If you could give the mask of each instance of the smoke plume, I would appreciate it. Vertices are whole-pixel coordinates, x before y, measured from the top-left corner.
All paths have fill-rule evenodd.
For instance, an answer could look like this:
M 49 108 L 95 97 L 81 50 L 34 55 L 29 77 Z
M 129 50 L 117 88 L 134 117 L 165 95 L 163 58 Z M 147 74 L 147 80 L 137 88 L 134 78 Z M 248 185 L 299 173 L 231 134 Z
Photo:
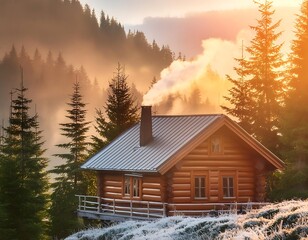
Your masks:
M 229 88 L 224 76 L 233 72 L 234 63 L 233 58 L 241 56 L 241 49 L 242 39 L 250 37 L 248 32 L 244 31 L 239 33 L 236 43 L 229 41 L 218 39 L 210 39 L 202 41 L 203 53 L 192 60 L 185 61 L 179 60 L 174 61 L 170 66 L 162 71 L 160 76 L 160 80 L 154 84 L 150 90 L 145 95 L 143 99 L 143 105 L 160 105 L 168 96 L 179 95 L 187 99 L 192 93 L 193 89 L 197 87 L 200 92 L 203 101 L 209 101 L 215 107 L 210 111 L 221 112 L 220 105 L 223 104 L 223 96 L 227 95 Z M 181 104 L 175 103 L 173 109 L 168 113 L 177 114 L 185 113 L 185 109 L 181 109 Z

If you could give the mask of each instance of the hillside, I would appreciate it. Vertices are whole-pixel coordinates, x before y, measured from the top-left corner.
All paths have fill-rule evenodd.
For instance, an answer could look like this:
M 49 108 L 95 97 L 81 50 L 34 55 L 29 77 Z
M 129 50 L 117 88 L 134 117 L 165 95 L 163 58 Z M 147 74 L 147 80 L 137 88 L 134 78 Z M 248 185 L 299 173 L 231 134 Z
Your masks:
M 211 217 L 193 218 L 178 216 L 166 218 L 151 222 L 129 221 L 117 224 L 110 227 L 99 229 L 91 229 L 76 233 L 65 239 L 67 240 L 97 240 L 101 239 L 110 240 L 127 240 L 131 239 L 138 240 L 149 240 L 160 239 L 169 240 L 173 239 L 177 240 L 200 239 L 244 239 L 248 240 L 261 239 L 290 239 L 288 240 L 305 239 L 308 237 L 308 200 L 304 201 L 288 201 L 280 203 L 268 205 L 258 210 L 242 215 L 225 215 L 217 217 Z
M 94 12 L 88 5 L 84 6 L 77 0 L 0 0 L 0 31 L 1 35 L 0 44 L 0 55 L 8 51 L 14 43 L 18 49 L 23 45 L 30 51 L 34 51 L 36 47 L 41 50 L 44 55 L 50 50 L 56 53 L 61 52 L 67 61 L 77 67 L 84 66 L 87 70 L 91 79 L 97 78 L 102 85 L 107 86 L 107 79 L 112 73 L 118 61 L 125 65 L 135 83 L 143 90 L 148 88 L 150 82 L 162 69 L 170 64 L 172 60 L 172 52 L 167 46 L 159 47 L 155 42 L 149 44 L 143 32 L 132 32 L 126 33 L 123 26 L 112 17 L 102 11 L 101 16 L 96 16 Z
M 81 91 L 87 104 L 87 121 L 93 121 L 96 108 L 104 108 L 108 83 L 112 77 L 118 62 L 125 66 L 128 81 L 137 100 L 140 104 L 141 93 L 148 89 L 153 78 L 172 62 L 174 56 L 168 46 L 159 47 L 155 42 L 149 43 L 142 32 L 130 32 L 126 33 L 123 26 L 113 18 L 102 12 L 99 22 L 89 6 L 82 6 L 78 0 L 0 0 L 0 100 L 0 125 L 8 126 L 9 109 L 11 97 L 10 92 L 14 93 L 16 88 L 20 87 L 21 75 L 20 67 L 23 67 L 24 84 L 29 90 L 26 95 L 33 100 L 32 111 L 36 110 L 40 118 L 40 127 L 43 131 L 46 142 L 47 156 L 54 154 L 56 150 L 54 146 L 62 141 L 59 132 L 59 123 L 65 121 L 66 104 L 72 91 L 72 84 L 77 80 L 81 82 Z M 51 165 L 55 164 L 53 160 Z

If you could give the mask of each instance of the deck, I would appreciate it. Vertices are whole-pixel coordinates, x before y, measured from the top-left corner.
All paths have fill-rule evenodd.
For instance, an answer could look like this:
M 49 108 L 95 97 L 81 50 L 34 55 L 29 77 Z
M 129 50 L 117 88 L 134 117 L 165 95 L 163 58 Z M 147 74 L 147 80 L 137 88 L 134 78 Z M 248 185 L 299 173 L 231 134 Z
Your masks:
M 101 198 L 94 196 L 76 195 L 79 199 L 78 212 L 78 216 L 91 219 L 119 221 L 124 221 L 129 219 L 142 220 L 151 220 L 169 216 L 179 215 L 192 216 L 204 216 L 208 215 L 212 216 L 216 216 L 224 214 L 236 214 L 250 211 L 253 209 L 261 207 L 269 203 L 252 202 L 240 203 L 233 202 L 231 203 L 173 203 L 153 202 L 147 201 L 127 200 L 121 199 Z

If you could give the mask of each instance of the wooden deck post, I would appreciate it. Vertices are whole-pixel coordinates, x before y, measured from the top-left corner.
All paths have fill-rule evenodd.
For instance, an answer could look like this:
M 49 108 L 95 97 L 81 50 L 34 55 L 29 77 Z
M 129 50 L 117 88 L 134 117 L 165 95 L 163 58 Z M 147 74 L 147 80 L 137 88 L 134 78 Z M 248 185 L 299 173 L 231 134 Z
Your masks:
M 167 204 L 164 202 L 163 205 L 163 217 L 166 217 L 166 211 L 167 213 L 166 209 L 167 210 L 166 207 Z
M 84 205 L 83 206 L 84 210 L 86 210 L 86 197 L 85 195 L 83 201 Z
M 100 213 L 101 211 L 101 197 L 98 196 L 97 199 L 97 204 L 98 202 L 97 208 L 97 212 Z
M 132 201 L 131 199 L 130 204 L 130 216 L 134 215 L 133 214 Z
M 115 199 L 113 199 L 113 214 L 115 214 Z
M 101 212 L 102 211 L 101 207 L 103 194 L 103 176 L 102 172 L 98 171 L 97 172 L 97 188 L 98 204 L 98 212 Z
M 81 196 L 80 195 L 78 196 L 79 200 L 78 209 L 81 210 Z

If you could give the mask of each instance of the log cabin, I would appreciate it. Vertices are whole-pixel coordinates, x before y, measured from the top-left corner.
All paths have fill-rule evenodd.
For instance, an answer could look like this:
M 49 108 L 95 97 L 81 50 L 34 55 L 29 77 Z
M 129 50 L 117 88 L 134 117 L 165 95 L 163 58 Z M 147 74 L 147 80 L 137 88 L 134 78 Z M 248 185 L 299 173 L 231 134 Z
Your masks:
M 284 165 L 281 160 L 246 132 L 236 123 L 228 117 L 222 114 L 208 115 L 152 116 L 151 106 L 142 106 L 141 121 L 129 129 L 92 157 L 82 165 L 81 169 L 96 171 L 97 175 L 98 191 L 97 196 L 79 196 L 78 216 L 87 218 L 118 221 L 128 219 L 149 219 L 180 214 L 193 216 L 198 215 L 222 213 L 226 211 L 247 209 L 261 204 L 265 201 L 266 177 L 273 171 L 282 169 Z

